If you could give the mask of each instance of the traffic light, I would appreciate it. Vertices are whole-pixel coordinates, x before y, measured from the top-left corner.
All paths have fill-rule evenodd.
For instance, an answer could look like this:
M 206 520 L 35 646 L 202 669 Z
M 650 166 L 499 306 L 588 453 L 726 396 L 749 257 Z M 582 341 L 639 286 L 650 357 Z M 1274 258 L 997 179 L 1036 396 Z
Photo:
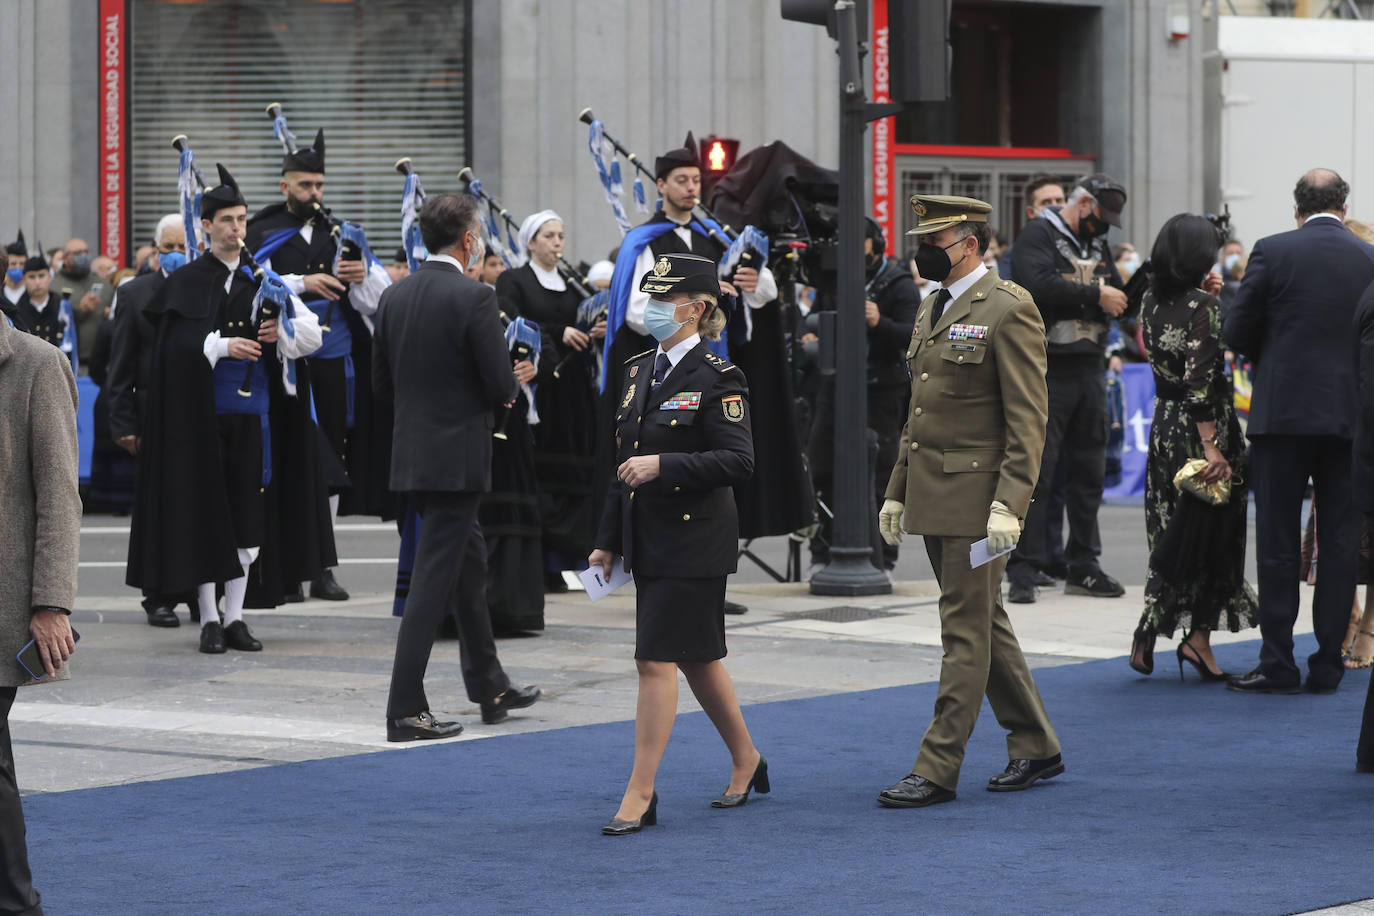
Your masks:
M 737 139 L 726 138 L 708 135 L 701 144 L 701 157 L 709 178 L 718 178 L 726 174 L 735 163 L 740 143 Z

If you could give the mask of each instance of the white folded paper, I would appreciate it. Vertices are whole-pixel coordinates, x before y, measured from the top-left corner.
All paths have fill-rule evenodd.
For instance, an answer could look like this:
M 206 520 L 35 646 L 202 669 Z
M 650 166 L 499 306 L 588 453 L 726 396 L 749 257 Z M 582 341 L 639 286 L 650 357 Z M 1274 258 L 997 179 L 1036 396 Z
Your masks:
M 1009 553 L 1015 549 L 1016 543 L 997 554 L 990 554 L 988 550 L 988 539 L 984 538 L 971 544 L 970 549 L 970 562 L 971 568 L 977 568 L 991 561 L 991 560 Z
M 624 570 L 623 557 L 616 556 L 612 562 L 611 573 L 609 580 L 604 577 L 602 568 L 598 566 L 579 572 L 579 578 L 583 583 L 589 600 L 594 602 L 616 590 L 632 580 L 632 574 Z

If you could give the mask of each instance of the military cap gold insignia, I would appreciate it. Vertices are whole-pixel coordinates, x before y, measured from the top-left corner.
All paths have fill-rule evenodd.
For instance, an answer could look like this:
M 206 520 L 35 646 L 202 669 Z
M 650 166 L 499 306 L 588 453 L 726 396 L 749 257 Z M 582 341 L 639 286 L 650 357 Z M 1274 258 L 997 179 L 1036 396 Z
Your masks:
M 653 269 L 654 276 L 662 277 L 668 274 L 671 268 L 669 260 L 665 257 L 661 257 L 655 265 Z
M 967 197 L 934 195 L 914 195 L 909 199 L 912 209 L 917 218 L 917 226 L 908 231 L 907 235 L 922 235 L 934 233 L 963 222 L 979 222 L 986 223 L 993 208 L 986 202 Z

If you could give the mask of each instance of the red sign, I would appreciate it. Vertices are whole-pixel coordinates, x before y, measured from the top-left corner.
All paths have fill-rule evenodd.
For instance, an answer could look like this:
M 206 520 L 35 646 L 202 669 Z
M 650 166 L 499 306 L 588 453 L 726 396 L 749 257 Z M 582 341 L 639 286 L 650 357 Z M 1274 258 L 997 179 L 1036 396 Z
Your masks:
M 100 168 L 100 211 L 101 225 L 98 248 L 100 253 L 110 257 L 119 265 L 125 264 L 126 212 L 126 126 L 125 122 L 126 60 L 127 49 L 126 38 L 127 13 L 125 0 L 100 0 L 99 54 L 101 95 L 99 127 Z
M 886 117 L 873 122 L 871 132 L 871 157 L 872 216 L 883 229 L 889 255 L 896 253 L 895 151 L 894 147 L 895 117 Z M 877 104 L 890 103 L 890 50 L 887 0 L 873 0 L 871 14 L 873 31 L 872 40 L 872 74 L 873 102 Z

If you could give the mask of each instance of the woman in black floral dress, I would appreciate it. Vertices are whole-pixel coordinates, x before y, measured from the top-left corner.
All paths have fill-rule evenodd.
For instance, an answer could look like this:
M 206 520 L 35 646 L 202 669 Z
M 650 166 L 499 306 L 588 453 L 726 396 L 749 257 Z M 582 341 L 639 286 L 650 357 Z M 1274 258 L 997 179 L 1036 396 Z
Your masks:
M 1248 494 L 1245 444 L 1234 408 L 1232 387 L 1225 370 L 1218 299 L 1198 287 L 1199 282 L 1218 287 L 1220 278 L 1208 273 L 1220 241 L 1213 226 L 1202 216 L 1181 213 L 1165 223 L 1152 250 L 1150 287 L 1143 299 L 1141 320 L 1144 340 L 1156 383 L 1156 402 L 1149 447 L 1145 503 L 1147 536 L 1151 551 L 1166 527 L 1181 495 L 1173 483 L 1174 474 L 1190 459 L 1205 458 L 1204 480 L 1229 479 L 1232 541 L 1217 551 L 1228 565 L 1186 583 L 1170 582 L 1152 567 L 1147 574 L 1145 609 L 1133 639 L 1130 667 L 1147 674 L 1152 671 L 1155 636 L 1171 637 L 1178 628 L 1185 634 L 1176 651 L 1181 671 L 1184 660 L 1192 664 L 1204 680 L 1221 681 L 1226 676 L 1217 667 L 1210 645 L 1210 633 L 1222 626 L 1232 632 L 1257 624 L 1257 599 L 1244 577 Z

